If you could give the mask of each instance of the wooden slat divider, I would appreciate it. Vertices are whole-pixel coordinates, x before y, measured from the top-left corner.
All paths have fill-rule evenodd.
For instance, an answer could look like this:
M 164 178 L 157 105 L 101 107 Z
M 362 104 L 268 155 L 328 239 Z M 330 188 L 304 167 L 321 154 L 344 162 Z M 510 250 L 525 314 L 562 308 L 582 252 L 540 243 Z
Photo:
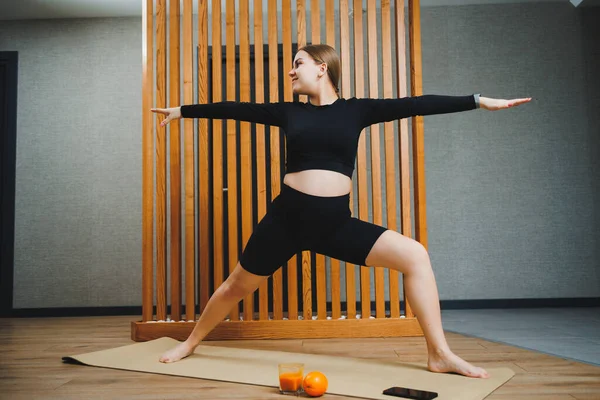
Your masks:
M 171 320 L 185 324 L 178 328 L 189 329 L 195 320 L 196 286 L 200 311 L 204 311 L 212 291 L 217 290 L 239 261 L 238 238 L 244 248 L 253 232 L 253 156 L 257 161 L 257 203 L 258 221 L 262 220 L 269 207 L 266 190 L 266 134 L 270 142 L 271 201 L 280 194 L 282 182 L 280 140 L 286 140 L 279 128 L 240 121 L 238 133 L 236 120 L 214 119 L 209 139 L 209 119 L 199 117 L 197 148 L 194 142 L 194 120 L 186 119 L 161 127 L 150 111 L 151 107 L 164 108 L 194 103 L 193 39 L 193 0 L 183 0 L 183 14 L 178 0 L 156 0 L 143 2 L 142 132 L 143 222 L 142 274 L 143 296 L 142 322 L 132 324 L 132 338 L 139 338 L 140 326 L 147 332 L 167 329 L 167 324 L 146 329 L 143 322 Z M 225 0 L 226 6 L 222 11 L 222 0 L 212 0 L 212 20 L 208 16 L 208 1 L 198 0 L 198 103 L 216 103 L 224 100 L 262 103 L 295 100 L 288 71 L 293 67 L 293 34 L 299 48 L 307 44 L 306 22 L 306 2 L 310 1 L 310 44 L 326 43 L 339 50 L 341 61 L 340 96 L 347 97 L 393 98 L 393 63 L 396 63 L 397 97 L 407 97 L 407 65 L 405 46 L 404 0 L 395 0 L 393 20 L 390 0 L 367 0 L 366 28 L 363 24 L 363 0 L 353 0 L 353 12 L 349 13 L 349 0 L 339 0 L 339 21 L 335 20 L 336 0 L 296 0 L 297 33 L 292 33 L 292 10 L 290 1 L 268 0 L 265 14 L 262 1 L 253 1 L 254 52 L 250 40 L 250 0 Z M 283 338 L 307 335 L 308 323 L 327 322 L 328 278 L 331 289 L 331 318 L 336 321 L 342 320 L 340 260 L 331 258 L 331 272 L 327 277 L 326 255 L 302 251 L 301 284 L 297 277 L 297 254 L 243 300 L 243 323 L 239 303 L 229 313 L 230 322 L 223 321 L 210 337 L 221 334 L 252 338 L 265 337 L 260 331 L 284 322 L 283 285 L 284 266 L 287 272 L 287 317 L 294 323 L 276 334 Z M 358 201 L 358 218 L 369 221 L 369 206 L 373 207 L 373 223 L 383 225 L 383 200 L 387 217 L 385 226 L 411 237 L 411 206 L 408 120 L 398 120 L 399 183 L 395 177 L 394 122 L 375 124 L 359 137 L 357 157 L 357 185 L 350 197 L 350 209 Z M 412 126 L 415 238 L 427 248 L 425 201 L 423 117 L 414 117 Z M 422 95 L 420 0 L 408 0 L 411 86 L 411 96 Z M 385 268 L 374 267 L 375 320 L 385 320 L 388 312 L 393 319 L 400 316 L 399 272 L 389 269 L 389 311 L 385 306 Z M 371 267 L 360 266 L 360 281 L 361 323 L 369 324 L 371 315 Z M 356 267 L 346 262 L 346 317 L 356 320 Z M 409 330 L 398 334 L 421 335 L 404 290 L 406 324 L 400 324 Z M 265 100 L 263 20 L 267 16 L 269 100 Z M 264 324 L 249 336 L 239 332 L 240 325 L 254 320 L 254 295 L 258 297 L 258 323 Z M 209 28 L 212 34 L 212 96 L 209 100 Z M 400 183 L 401 221 L 397 221 L 395 186 Z M 181 168 L 184 172 L 184 197 L 185 211 L 181 209 Z M 304 321 L 299 321 L 298 290 L 303 296 L 302 314 Z M 254 54 L 255 86 L 251 87 L 251 54 Z M 278 20 L 282 22 L 282 55 L 279 49 Z M 252 154 L 252 127 L 256 129 L 256 154 Z M 313 288 L 311 260 L 315 254 L 315 284 Z M 182 284 L 185 288 L 185 323 L 183 316 Z M 170 207 L 167 211 L 167 177 L 170 188 Z M 198 179 L 195 175 L 195 150 L 198 154 Z M 185 254 L 182 254 L 182 227 L 185 231 Z M 313 289 L 316 295 L 316 316 L 313 316 Z M 354 36 L 350 36 L 350 14 L 353 19 Z M 185 283 L 182 274 L 182 256 L 185 260 Z M 325 336 L 335 335 L 335 323 Z M 156 298 L 156 316 L 153 315 L 153 294 Z M 269 301 L 269 282 L 273 288 L 273 298 Z M 196 249 L 198 253 L 198 277 L 195 268 Z M 377 25 L 379 5 L 381 9 L 381 25 Z M 325 24 L 321 32 L 322 4 Z M 369 328 L 363 331 L 369 336 L 376 332 Z M 236 37 L 239 41 L 239 59 L 236 53 Z M 227 185 L 223 188 L 223 174 L 227 174 Z M 368 150 L 372 165 L 366 167 Z M 385 178 L 386 192 L 384 200 L 382 183 Z M 396 53 L 392 54 L 392 39 L 396 44 Z M 239 167 L 237 153 L 238 137 L 240 149 Z M 199 234 L 194 236 L 197 217 Z M 380 160 L 382 143 L 385 160 Z M 383 87 L 379 89 L 379 68 Z M 224 69 L 222 47 L 226 50 Z M 208 183 L 213 182 L 211 198 Z M 238 189 L 241 195 L 241 203 L 238 207 Z M 310 101 L 304 94 L 299 101 Z M 224 238 L 225 218 L 228 235 Z M 222 163 L 227 150 L 227 164 Z M 184 139 L 182 164 L 181 143 Z M 238 188 L 238 166 L 241 184 Z M 171 296 L 167 300 L 168 283 Z M 198 210 L 195 202 L 198 189 Z M 212 200 L 212 221 L 209 205 Z M 209 168 L 210 155 L 214 164 Z M 225 266 L 225 248 L 228 262 Z M 367 170 L 370 174 L 370 191 Z
M 167 289 L 166 256 L 167 234 L 166 207 L 166 131 L 167 127 L 162 127 L 157 123 L 156 154 L 156 227 L 157 261 L 156 280 L 157 284 L 156 293 L 157 320 L 162 321 L 167 319 L 167 302 L 166 295 Z M 157 50 L 156 58 L 157 62 L 156 81 L 156 103 L 158 108 L 166 108 L 166 60 L 167 40 L 166 36 L 167 20 L 167 0 L 157 0 L 156 30 Z
M 178 322 L 181 318 L 181 288 L 182 284 L 181 263 L 182 250 L 181 235 L 181 165 L 180 142 L 180 121 L 174 121 L 169 124 L 170 154 L 170 212 L 170 235 L 171 263 L 170 267 L 171 277 L 171 309 L 170 318 Z M 180 103 L 180 3 L 176 1 L 169 1 L 169 107 L 177 107 Z

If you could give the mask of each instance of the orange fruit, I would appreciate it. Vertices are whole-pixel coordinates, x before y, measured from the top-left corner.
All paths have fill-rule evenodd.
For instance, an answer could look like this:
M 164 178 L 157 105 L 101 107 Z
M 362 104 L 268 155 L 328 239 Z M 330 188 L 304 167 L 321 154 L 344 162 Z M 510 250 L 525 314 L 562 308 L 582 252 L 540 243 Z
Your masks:
M 322 396 L 326 391 L 328 386 L 328 382 L 326 376 L 322 372 L 318 371 L 312 371 L 307 374 L 304 378 L 303 383 L 303 389 L 305 393 L 312 397 Z

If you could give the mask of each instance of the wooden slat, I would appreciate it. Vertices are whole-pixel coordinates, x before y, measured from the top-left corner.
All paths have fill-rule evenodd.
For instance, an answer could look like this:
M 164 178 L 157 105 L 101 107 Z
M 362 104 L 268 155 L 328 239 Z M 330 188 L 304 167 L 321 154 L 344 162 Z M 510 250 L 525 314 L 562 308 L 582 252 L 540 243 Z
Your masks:
M 303 300 L 302 315 L 304 319 L 312 319 L 312 284 L 311 255 L 310 251 L 302 251 L 301 256 L 302 286 L 302 298 Z M 297 34 L 298 48 L 304 47 L 307 43 L 306 34 L 306 0 L 297 0 Z M 307 95 L 299 95 L 299 102 L 307 102 Z
M 340 265 L 340 261 L 332 258 L 330 258 L 330 282 L 331 292 L 332 316 L 340 314 L 340 270 L 339 272 Z M 335 25 L 334 4 L 334 0 L 326 0 L 325 7 L 326 5 L 326 43 L 335 49 Z M 326 279 L 327 275 L 324 266 L 323 271 L 324 278 L 323 281 L 323 291 L 326 291 Z M 326 292 L 321 301 L 321 308 L 326 310 Z M 338 83 L 335 81 L 334 85 Z
M 294 55 L 292 53 L 292 18 L 291 5 L 289 1 L 284 1 L 282 4 L 282 29 L 283 57 L 283 61 L 281 64 L 281 70 L 283 77 L 283 100 L 286 102 L 293 101 L 293 92 L 291 80 L 288 74 L 293 65 L 292 64 Z
M 322 319 L 327 319 L 327 273 L 325 263 L 325 255 L 321 254 L 315 254 L 317 293 L 317 318 Z M 332 15 L 330 20 L 327 14 L 325 16 L 325 26 L 326 32 L 330 31 L 333 32 L 333 25 L 335 22 Z M 313 21 L 316 19 L 316 15 L 321 20 L 321 12 L 320 9 L 318 13 L 312 13 Z M 315 36 L 313 36 L 313 42 L 315 40 Z M 334 42 L 332 46 L 336 46 Z M 332 1 L 328 1 L 329 4 Z M 313 32 L 313 35 L 317 34 Z
M 298 287 L 301 285 L 297 278 L 298 274 L 297 268 L 298 262 L 298 257 L 295 253 L 290 260 L 288 266 L 293 266 L 294 278 L 296 281 L 295 289 L 288 291 L 288 318 L 292 320 L 298 320 Z M 296 41 L 298 44 L 298 49 L 306 45 L 306 4 L 305 0 L 296 0 Z M 299 95 L 299 102 L 306 102 L 306 95 Z M 288 286 L 289 288 L 290 276 L 290 272 L 288 272 Z M 303 282 L 302 287 L 305 288 L 304 277 L 304 271 L 303 273 Z M 291 63 L 296 55 L 294 54 L 291 61 Z
M 327 44 L 334 48 L 336 47 L 335 42 L 335 23 L 334 4 L 334 0 L 325 0 L 326 28 L 326 44 Z
M 413 136 L 413 151 L 415 198 L 415 239 L 427 248 L 426 204 L 425 185 L 424 148 L 424 137 L 423 116 L 417 116 L 413 118 L 412 130 Z M 422 95 L 422 71 L 421 48 L 420 7 L 420 0 L 409 0 L 410 45 L 411 83 L 411 96 L 418 96 Z
M 424 153 L 424 129 L 422 116 L 413 117 L 412 124 L 412 128 L 414 188 L 415 239 L 421 243 L 426 249 L 428 248 L 426 216 L 425 176 Z M 411 82 L 411 96 L 418 96 L 422 95 L 422 71 L 421 48 L 420 7 L 420 0 L 409 0 L 409 15 Z M 412 311 L 407 307 L 407 316 L 412 315 Z
M 311 252 L 311 255 L 314 255 L 316 267 L 315 270 L 316 278 L 317 319 L 326 319 L 326 275 L 325 256 L 317 253 Z M 320 19 L 321 15 L 320 6 L 320 0 L 312 0 L 311 5 L 311 38 L 312 44 L 317 44 L 321 43 Z
M 311 44 L 321 44 L 320 17 L 320 0 L 311 0 Z
M 209 259 L 209 165 L 208 132 L 208 120 L 202 117 L 198 122 L 199 132 L 198 137 L 199 191 L 199 233 L 198 237 L 199 269 L 199 300 L 200 312 L 204 311 L 209 299 L 209 272 L 210 268 Z M 194 304 L 194 273 L 194 253 L 192 248 L 194 235 L 194 221 L 195 217 L 194 208 L 194 147 L 193 124 L 192 120 L 186 119 L 189 123 L 185 125 L 186 159 L 185 172 L 186 184 L 186 304 Z M 198 100 L 200 104 L 208 104 L 208 17 L 207 2 L 199 0 L 198 10 Z M 185 44 L 184 58 L 185 62 L 184 71 L 184 91 L 185 101 L 188 105 L 193 102 L 192 41 L 192 17 L 193 9 L 192 0 L 185 0 L 184 7 L 184 39 L 190 42 Z M 195 312 L 193 308 L 189 314 L 195 318 Z
M 350 43 L 349 22 L 348 15 L 349 11 L 348 0 L 340 0 L 340 40 L 341 38 L 340 46 L 341 66 L 342 70 L 341 75 L 341 96 L 348 99 L 351 95 L 350 62 Z M 346 278 L 346 313 L 348 318 L 355 318 L 356 313 L 355 280 L 355 265 L 346 262 L 345 272 Z M 340 317 L 337 313 L 335 304 L 332 304 L 332 317 L 336 319 Z M 353 211 L 353 193 L 351 193 L 349 207 Z
M 227 270 L 231 275 L 238 261 L 238 225 L 237 186 L 237 139 L 238 133 L 236 127 L 236 121 L 232 119 L 227 119 L 226 127 L 227 165 L 226 164 L 227 184 L 226 196 L 228 204 L 228 221 L 227 225 L 228 235 L 227 241 L 228 255 L 228 266 Z M 226 35 L 226 101 L 236 101 L 236 57 L 235 0 L 227 0 L 226 5 L 226 25 L 225 29 Z M 252 307 L 251 294 L 244 301 L 244 320 L 252 320 Z M 237 314 L 239 305 L 237 303 L 232 310 L 232 314 Z M 220 34 L 220 31 L 214 31 L 214 34 Z M 220 89 L 223 83 L 221 82 Z
M 373 219 L 374 224 L 381 225 L 383 220 L 381 200 L 382 202 L 380 139 L 380 128 L 379 124 L 374 124 L 371 128 L 370 142 L 371 146 L 371 176 Z M 379 98 L 378 79 L 379 72 L 378 67 L 378 56 L 377 15 L 376 0 L 368 0 L 367 11 L 368 33 L 368 47 L 369 55 L 368 59 L 369 71 L 369 97 L 374 98 Z M 375 283 L 376 317 L 381 318 L 385 317 L 384 283 L 384 272 L 382 267 L 374 267 Z
M 171 263 L 170 267 L 171 277 L 171 319 L 178 322 L 181 318 L 181 253 L 182 249 L 181 240 L 181 165 L 180 142 L 180 120 L 169 123 L 170 155 L 170 206 L 171 210 L 170 219 L 171 223 L 170 227 Z M 169 8 L 169 95 L 169 107 L 177 107 L 180 103 L 180 1 L 169 1 Z
M 312 302 L 312 276 L 311 255 L 311 251 L 302 251 L 302 287 L 303 309 L 302 315 L 304 319 L 311 319 L 313 311 Z
M 385 150 L 385 166 L 386 200 L 387 224 L 388 229 L 397 230 L 396 205 L 396 187 L 397 181 L 395 177 L 395 150 L 394 127 L 393 122 L 384 122 Z M 383 92 L 383 96 L 386 98 L 393 98 L 392 60 L 391 31 L 391 13 L 389 0 L 383 0 L 381 7 L 382 54 Z M 399 300 L 398 271 L 393 269 L 389 269 L 388 278 L 390 305 L 390 317 L 397 318 L 400 316 L 399 311 Z
M 408 237 L 412 237 L 410 186 L 410 168 L 409 151 L 408 128 L 408 119 L 405 118 L 398 121 L 399 149 L 400 191 L 401 233 Z M 398 97 L 407 97 L 407 83 L 406 54 L 405 47 L 406 39 L 405 12 L 404 14 L 405 4 L 404 0 L 396 0 L 395 5 L 395 31 L 397 51 L 396 52 L 397 78 L 397 91 Z M 409 305 L 404 290 L 404 298 L 407 317 L 412 317 L 413 315 Z M 392 316 L 395 316 L 394 308 L 392 308 Z
M 216 119 L 213 122 L 212 138 L 213 142 L 213 234 L 214 241 L 213 250 L 213 281 L 215 290 L 221 285 L 223 280 L 224 258 L 223 226 L 224 222 L 223 207 L 223 159 L 222 136 L 222 120 Z M 221 0 L 213 0 L 212 5 L 212 88 L 212 103 L 222 101 L 221 89 L 223 84 L 222 63 L 221 16 Z M 234 320 L 239 319 L 239 313 L 233 312 L 229 317 Z
M 252 164 L 250 123 L 241 121 L 240 124 L 240 148 L 241 160 L 240 171 L 241 175 L 242 223 L 242 247 L 244 247 L 251 235 L 253 226 L 252 215 L 253 206 L 252 201 Z M 248 0 L 240 0 L 239 4 L 240 8 L 239 12 L 240 64 L 240 101 L 245 102 L 250 102 L 250 59 L 249 36 L 249 9 Z M 244 301 L 244 319 L 252 317 L 254 304 L 253 298 L 255 294 L 251 293 Z
M 283 56 L 282 69 L 284 84 L 284 101 L 289 102 L 293 101 L 293 91 L 290 78 L 288 73 L 293 66 L 292 41 L 292 29 L 291 24 L 292 20 L 291 5 L 290 1 L 282 1 L 282 12 Z M 287 300 L 288 318 L 297 319 L 298 301 L 297 256 L 293 255 L 287 262 Z
M 298 49 L 306 45 L 306 0 L 296 0 L 297 16 L 297 37 Z M 299 101 L 304 103 L 308 100 L 306 95 L 299 95 Z
M 142 237 L 142 322 L 151 321 L 153 317 L 153 234 L 154 227 L 153 210 L 154 197 L 153 192 L 153 157 L 154 153 L 153 124 L 155 118 L 149 109 L 154 108 L 153 99 L 153 0 L 147 0 L 142 3 L 143 8 L 142 16 L 142 124 Z
M 264 79 L 263 24 L 263 12 L 262 1 L 254 1 L 254 34 L 255 68 L 255 98 L 257 103 L 264 103 Z M 265 127 L 263 124 L 256 124 L 256 131 L 257 193 L 257 220 L 260 222 L 266 213 L 267 209 L 266 180 L 266 160 Z M 268 320 L 268 307 L 269 303 L 268 292 L 268 280 L 263 280 L 259 287 L 259 320 Z
M 278 71 L 279 66 L 278 55 L 277 6 L 277 0 L 269 0 L 268 5 L 268 19 L 269 23 L 268 28 L 269 64 L 269 89 L 271 102 L 279 102 L 279 96 Z M 278 127 L 271 127 L 270 135 L 271 167 L 271 198 L 273 199 L 280 193 L 281 189 L 280 150 L 279 152 L 280 140 L 279 141 L 280 131 Z M 273 319 L 283 319 L 283 275 L 282 268 L 278 268 L 272 276 L 273 288 Z
M 336 259 L 330 257 L 330 276 L 331 298 L 331 314 L 332 318 L 337 319 L 341 317 L 341 291 L 340 286 L 341 282 L 340 271 L 340 260 Z M 335 27 L 334 0 L 326 0 L 326 43 L 334 48 L 336 47 L 335 42 Z
M 354 0 L 354 21 L 355 77 L 355 95 L 358 99 L 364 97 L 364 66 L 363 23 L 362 0 Z M 359 139 L 357 154 L 357 174 L 358 204 L 359 218 L 362 220 L 368 220 L 368 204 L 366 154 L 366 132 L 363 132 Z M 360 266 L 361 306 L 362 317 L 367 319 L 370 315 L 370 269 L 364 266 Z
M 324 317 L 325 310 L 322 298 L 325 291 L 325 259 L 323 255 L 307 251 L 307 262 L 302 265 L 306 265 L 306 269 L 311 268 L 310 257 L 314 256 L 315 260 L 316 287 L 317 309 L 317 317 L 323 319 Z M 320 0 L 311 0 L 311 44 L 321 44 L 320 18 Z M 311 291 L 311 303 L 312 301 L 312 289 Z M 309 317 L 312 318 L 312 311 Z M 311 278 L 311 287 L 312 285 L 312 276 Z
M 157 321 L 166 320 L 166 254 L 167 234 L 166 211 L 166 131 L 167 127 L 162 127 L 157 123 L 156 156 L 156 232 L 157 254 L 157 269 L 156 273 L 157 287 L 156 297 L 157 301 Z M 166 38 L 166 21 L 167 9 L 166 0 L 158 0 L 157 5 L 156 27 L 157 53 L 156 58 L 157 62 L 156 79 L 156 100 L 158 108 L 166 108 L 166 51 L 167 47 Z
M 307 320 L 312 319 L 313 310 L 312 303 L 312 264 L 313 252 L 309 251 L 302 251 L 302 265 L 303 287 L 303 318 Z M 310 12 L 311 16 L 311 44 L 316 44 L 320 43 L 319 0 L 311 0 L 311 8 Z M 315 271 L 318 275 L 320 264 L 320 260 L 319 255 L 315 255 L 316 271 Z M 309 102 L 308 96 L 304 95 L 301 99 L 301 101 Z M 306 37 L 304 37 L 305 43 L 306 45 Z M 304 21 L 303 26 L 306 26 Z M 304 14 L 302 17 L 305 18 Z

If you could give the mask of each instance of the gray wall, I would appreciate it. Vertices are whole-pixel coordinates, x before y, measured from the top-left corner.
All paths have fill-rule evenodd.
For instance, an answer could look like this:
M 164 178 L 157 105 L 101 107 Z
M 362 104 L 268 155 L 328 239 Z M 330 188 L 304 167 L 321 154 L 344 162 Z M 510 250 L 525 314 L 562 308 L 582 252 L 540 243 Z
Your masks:
M 19 50 L 19 76 L 18 91 L 14 279 L 14 308 L 141 305 L 141 134 L 141 22 L 136 19 L 90 19 L 82 20 L 4 22 L 0 25 L 0 50 Z
M 598 9 L 583 10 L 588 17 L 584 20 L 581 13 L 567 5 L 542 4 L 538 5 L 507 5 L 429 9 L 424 12 L 423 56 L 425 92 L 481 92 L 492 97 L 534 97 L 534 102 L 515 109 L 495 112 L 478 112 L 426 118 L 428 213 L 430 246 L 442 299 L 597 297 L 600 292 L 598 223 L 593 216 L 598 213 L 598 164 L 597 149 L 600 144 L 598 124 L 598 86 L 598 36 L 589 31 L 592 20 L 599 21 Z
M 495 112 L 478 111 L 425 117 L 427 207 L 429 248 L 442 300 L 466 299 L 600 297 L 600 184 L 600 140 L 599 95 L 600 45 L 592 39 L 599 37 L 600 9 L 575 9 L 570 5 L 546 3 L 426 8 L 422 10 L 423 79 L 424 93 L 467 94 L 478 92 L 495 98 L 534 97 L 534 102 L 515 109 Z M 14 308 L 122 306 L 141 304 L 141 21 L 136 18 L 2 22 L 0 26 L 0 51 L 19 50 L 19 68 L 14 298 Z
M 600 9 L 596 8 L 593 12 L 588 12 L 583 15 L 583 32 L 586 38 L 596 38 L 596 40 L 585 40 L 583 45 L 584 53 L 588 55 L 586 58 L 586 69 L 584 73 L 586 77 L 586 105 L 586 109 L 588 125 L 588 136 L 590 160 L 590 171 L 592 182 L 593 193 L 592 202 L 592 210 L 593 216 L 592 223 L 595 228 L 595 240 L 592 244 L 595 250 L 594 255 L 596 269 L 597 284 L 596 288 L 600 287 L 600 117 L 597 112 L 600 108 L 600 58 L 600 46 L 597 39 L 600 37 Z

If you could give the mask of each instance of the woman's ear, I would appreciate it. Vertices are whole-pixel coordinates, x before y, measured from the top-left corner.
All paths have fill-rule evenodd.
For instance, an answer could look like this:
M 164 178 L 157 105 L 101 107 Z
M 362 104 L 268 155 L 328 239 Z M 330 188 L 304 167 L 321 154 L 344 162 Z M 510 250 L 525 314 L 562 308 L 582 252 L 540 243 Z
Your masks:
M 322 76 L 326 74 L 327 72 L 327 64 L 325 63 L 321 63 L 320 66 L 320 76 Z

